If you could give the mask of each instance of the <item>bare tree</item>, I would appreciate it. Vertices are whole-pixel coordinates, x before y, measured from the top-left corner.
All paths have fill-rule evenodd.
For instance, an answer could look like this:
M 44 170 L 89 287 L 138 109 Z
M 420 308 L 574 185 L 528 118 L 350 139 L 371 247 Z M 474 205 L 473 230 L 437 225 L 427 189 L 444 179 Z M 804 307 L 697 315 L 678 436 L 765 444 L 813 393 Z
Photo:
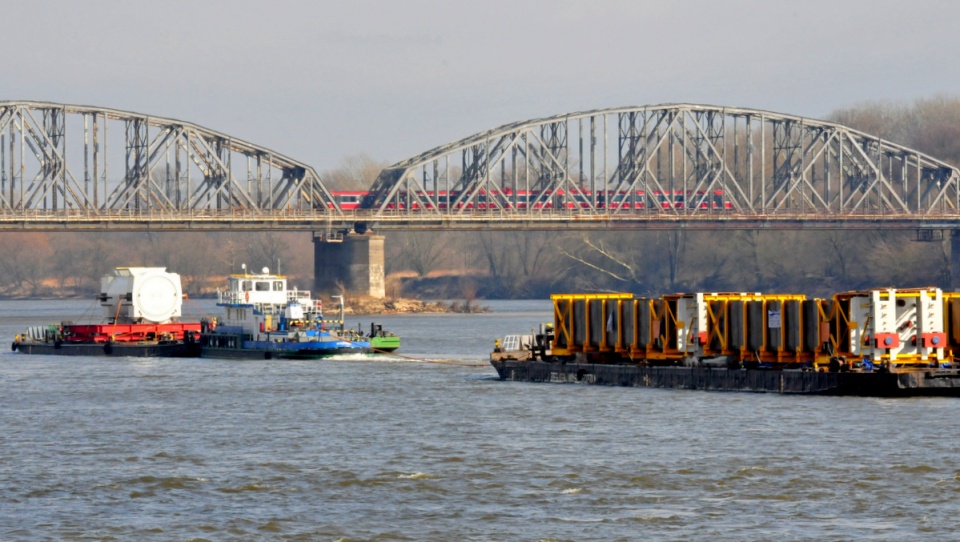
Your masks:
M 478 295 L 478 288 L 476 283 L 468 277 L 462 277 L 459 284 L 462 296 L 464 297 L 464 301 L 463 312 L 470 313 L 474 311 L 474 303 L 476 302 Z
M 509 257 L 512 252 L 510 245 L 505 238 L 504 232 L 478 232 L 477 239 L 482 249 L 482 254 L 485 258 L 490 276 L 498 281 L 506 274 L 509 263 Z
M 376 160 L 365 154 L 349 155 L 343 159 L 340 166 L 334 169 L 326 171 L 321 175 L 326 186 L 336 190 L 364 190 L 371 186 L 381 171 L 389 165 L 387 162 Z
M 399 257 L 403 264 L 416 273 L 418 277 L 424 277 L 436 268 L 443 256 L 445 251 L 449 249 L 447 238 L 448 234 L 444 232 L 401 232 L 394 237 L 400 250 Z
M 53 252 L 50 271 L 51 276 L 57 280 L 58 286 L 61 290 L 66 287 L 68 280 L 73 279 L 75 288 L 79 288 L 81 271 L 83 267 L 83 256 L 85 247 L 79 242 L 81 236 L 74 234 L 59 234 L 50 236 L 49 242 Z
M 608 277 L 619 283 L 631 285 L 638 285 L 642 283 L 638 274 L 638 270 L 634 263 L 626 260 L 617 250 L 612 250 L 605 246 L 603 239 L 595 241 L 587 235 L 582 235 L 581 240 L 583 246 L 587 249 L 586 253 L 580 251 L 576 254 L 561 248 L 561 253 L 570 259 L 600 274 Z
M 912 104 L 880 102 L 868 102 L 835 111 L 827 118 L 834 121 L 922 151 L 940 159 L 956 165 L 960 163 L 960 96 L 938 95 L 930 98 L 918 99 Z
M 0 261 L 0 270 L 13 286 L 19 289 L 25 284 L 30 287 L 31 293 L 35 294 L 39 291 L 47 270 L 44 264 L 50 260 L 51 252 L 47 236 L 36 233 L 12 234 L 7 233 L 0 236 L 0 254 L 4 254 Z

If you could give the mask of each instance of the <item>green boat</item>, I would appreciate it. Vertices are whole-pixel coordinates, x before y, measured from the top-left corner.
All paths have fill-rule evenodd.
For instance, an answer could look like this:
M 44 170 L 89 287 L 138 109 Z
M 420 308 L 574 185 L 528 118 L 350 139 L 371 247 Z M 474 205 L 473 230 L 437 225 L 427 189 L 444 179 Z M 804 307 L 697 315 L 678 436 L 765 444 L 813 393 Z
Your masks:
M 370 334 L 367 338 L 370 344 L 370 347 L 373 352 L 383 352 L 388 353 L 393 352 L 400 348 L 400 338 L 392 333 L 383 331 L 381 324 L 371 324 L 371 329 Z

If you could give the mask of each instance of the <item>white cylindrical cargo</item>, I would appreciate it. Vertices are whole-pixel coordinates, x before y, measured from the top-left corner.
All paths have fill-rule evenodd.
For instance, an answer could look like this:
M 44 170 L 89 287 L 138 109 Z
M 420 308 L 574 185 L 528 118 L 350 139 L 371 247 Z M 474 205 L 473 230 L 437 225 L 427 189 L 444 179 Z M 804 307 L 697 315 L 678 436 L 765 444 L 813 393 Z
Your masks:
M 111 320 L 116 317 L 118 323 L 142 322 L 159 324 L 168 322 L 181 316 L 182 294 L 180 276 L 175 273 L 167 273 L 164 267 L 125 267 L 115 269 L 113 273 L 101 278 L 101 304 L 104 308 L 104 316 Z

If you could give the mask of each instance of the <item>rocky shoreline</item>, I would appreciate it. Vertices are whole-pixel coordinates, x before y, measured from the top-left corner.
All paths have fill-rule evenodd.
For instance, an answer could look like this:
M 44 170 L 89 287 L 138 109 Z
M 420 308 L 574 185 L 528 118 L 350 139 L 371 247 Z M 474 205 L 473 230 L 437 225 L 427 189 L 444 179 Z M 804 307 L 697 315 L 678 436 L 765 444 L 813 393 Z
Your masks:
M 478 305 L 475 301 L 471 302 L 451 301 L 453 302 L 424 301 L 412 299 L 379 299 L 363 297 L 359 298 L 348 298 L 344 313 L 349 315 L 362 314 L 418 314 L 441 313 L 483 313 L 490 312 L 489 307 Z

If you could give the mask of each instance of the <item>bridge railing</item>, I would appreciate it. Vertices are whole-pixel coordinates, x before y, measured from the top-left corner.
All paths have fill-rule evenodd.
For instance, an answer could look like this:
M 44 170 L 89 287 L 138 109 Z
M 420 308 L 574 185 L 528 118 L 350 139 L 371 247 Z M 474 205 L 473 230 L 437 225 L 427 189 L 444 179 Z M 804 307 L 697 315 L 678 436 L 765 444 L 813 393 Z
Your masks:
M 182 211 L 159 210 L 138 210 L 101 212 L 32 210 L 19 212 L 0 212 L 0 231 L 59 231 L 112 230 L 121 231 L 260 230 L 325 232 L 327 236 L 354 229 L 357 224 L 364 224 L 368 231 L 406 230 L 537 229 L 598 229 L 611 228 L 634 229 L 733 229 L 756 228 L 777 229 L 886 228 L 960 228 L 960 215 L 953 212 L 906 213 L 857 211 L 844 213 L 804 212 L 788 209 L 759 213 L 729 212 L 719 215 L 670 213 L 656 214 L 607 214 L 577 210 L 555 210 L 532 213 L 516 210 L 481 210 L 446 216 L 413 216 L 405 212 L 347 211 L 335 218 L 321 211 L 293 209 L 251 213 L 245 210 L 220 210 L 191 209 Z

